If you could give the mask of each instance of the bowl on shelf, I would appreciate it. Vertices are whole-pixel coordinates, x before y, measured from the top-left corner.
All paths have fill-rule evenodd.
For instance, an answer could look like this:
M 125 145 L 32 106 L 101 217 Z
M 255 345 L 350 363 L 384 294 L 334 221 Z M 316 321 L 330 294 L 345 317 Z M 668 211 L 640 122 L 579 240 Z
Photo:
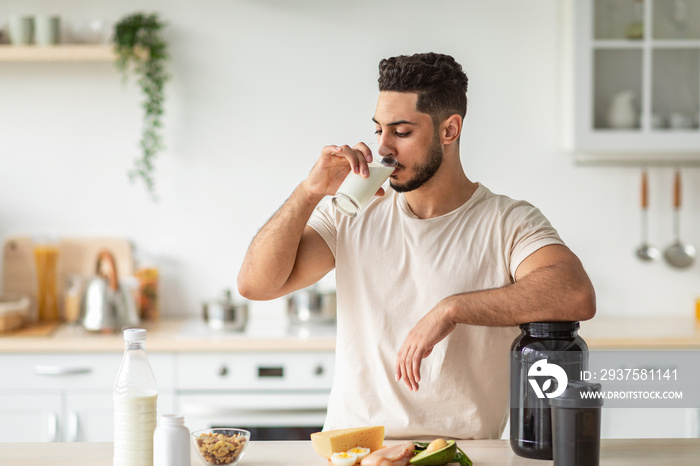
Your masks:
M 211 465 L 236 465 L 242 458 L 249 443 L 251 433 L 247 430 L 235 428 L 221 427 L 193 431 L 191 435 L 195 448 L 200 458 L 204 464 Z

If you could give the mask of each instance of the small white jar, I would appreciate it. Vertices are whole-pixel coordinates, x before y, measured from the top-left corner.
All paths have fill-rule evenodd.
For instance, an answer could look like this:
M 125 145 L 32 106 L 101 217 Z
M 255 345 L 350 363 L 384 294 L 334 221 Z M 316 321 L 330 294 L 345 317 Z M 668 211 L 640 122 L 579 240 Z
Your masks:
M 153 446 L 154 450 L 153 466 L 190 466 L 190 433 L 188 428 L 184 426 L 184 420 L 183 416 L 172 414 L 166 414 L 161 416 L 154 434 Z

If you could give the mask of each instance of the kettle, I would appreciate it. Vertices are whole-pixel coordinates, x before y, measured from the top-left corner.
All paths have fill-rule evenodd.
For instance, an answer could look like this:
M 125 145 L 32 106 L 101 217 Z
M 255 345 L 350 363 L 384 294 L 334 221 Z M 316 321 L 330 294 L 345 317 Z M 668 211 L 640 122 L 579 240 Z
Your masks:
M 133 297 L 129 292 L 119 285 L 116 264 L 113 256 L 108 250 L 103 250 L 98 255 L 96 265 L 96 275 L 89 280 L 82 297 L 81 302 L 79 322 L 86 330 L 106 333 L 115 332 L 120 332 L 123 328 L 135 326 L 140 322 Z

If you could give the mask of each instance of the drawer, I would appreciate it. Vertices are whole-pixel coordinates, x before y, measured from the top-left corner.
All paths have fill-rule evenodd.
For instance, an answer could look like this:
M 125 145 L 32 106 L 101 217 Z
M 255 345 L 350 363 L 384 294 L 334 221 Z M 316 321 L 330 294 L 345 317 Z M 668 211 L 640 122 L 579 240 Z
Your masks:
M 0 371 L 4 376 L 0 378 L 0 389 L 111 389 L 114 385 L 115 380 L 121 364 L 122 354 L 14 354 L 3 356 L 0 360 Z M 172 388 L 174 377 L 173 355 L 153 354 L 148 357 L 159 388 Z
M 198 391 L 213 390 L 329 390 L 332 384 L 334 369 L 334 354 L 329 352 L 273 353 L 214 353 L 182 354 L 176 355 L 177 361 L 176 386 L 181 391 L 194 390 Z

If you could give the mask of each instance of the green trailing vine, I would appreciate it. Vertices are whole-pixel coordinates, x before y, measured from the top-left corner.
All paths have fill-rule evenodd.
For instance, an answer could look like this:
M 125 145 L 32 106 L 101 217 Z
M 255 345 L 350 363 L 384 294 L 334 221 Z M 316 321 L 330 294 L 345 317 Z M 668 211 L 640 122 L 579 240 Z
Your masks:
M 126 80 L 131 64 L 145 98 L 143 103 L 144 119 L 140 144 L 142 156 L 136 160 L 133 168 L 129 172 L 129 177 L 132 182 L 139 178 L 143 181 L 152 198 L 156 200 L 154 182 L 154 160 L 158 152 L 164 148 L 161 134 L 164 97 L 164 84 L 169 78 L 166 69 L 166 63 L 169 58 L 167 51 L 167 44 L 161 36 L 161 31 L 165 25 L 161 22 L 156 14 L 137 13 L 122 18 L 115 26 L 113 40 L 117 56 L 116 65 Z

